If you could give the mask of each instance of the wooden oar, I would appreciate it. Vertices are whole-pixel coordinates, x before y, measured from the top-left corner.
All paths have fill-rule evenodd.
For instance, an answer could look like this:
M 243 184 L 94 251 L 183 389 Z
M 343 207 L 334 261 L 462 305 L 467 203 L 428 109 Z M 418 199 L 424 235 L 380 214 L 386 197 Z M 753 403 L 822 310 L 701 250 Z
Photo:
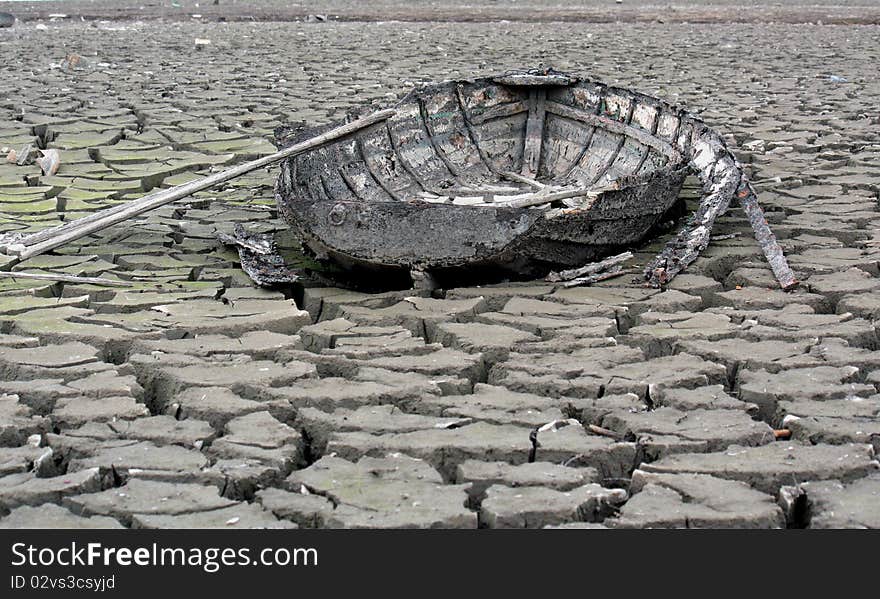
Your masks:
M 5 248 L 8 254 L 15 255 L 22 261 L 151 210 L 227 181 L 257 169 L 309 150 L 390 118 L 396 114 L 395 109 L 386 109 L 368 115 L 272 154 L 228 169 L 201 179 L 150 194 L 132 202 L 109 208 L 70 222 L 20 239 Z

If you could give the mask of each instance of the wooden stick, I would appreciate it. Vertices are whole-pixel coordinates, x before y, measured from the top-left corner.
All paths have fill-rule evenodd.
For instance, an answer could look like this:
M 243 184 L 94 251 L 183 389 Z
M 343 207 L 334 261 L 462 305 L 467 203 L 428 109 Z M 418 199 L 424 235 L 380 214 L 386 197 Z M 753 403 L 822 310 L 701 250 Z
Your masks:
M 611 438 L 617 440 L 622 440 L 625 436 L 625 435 L 609 429 L 592 424 L 590 424 L 585 428 L 594 434 Z
M 799 287 L 799 282 L 789 265 L 775 236 L 768 224 L 763 211 L 757 201 L 756 195 L 751 185 L 747 181 L 737 194 L 737 199 L 744 210 L 751 225 L 757 240 L 776 278 L 783 290 L 789 291 Z
M 612 267 L 607 271 L 576 278 L 569 281 L 562 282 L 561 285 L 564 288 L 569 288 L 588 285 L 631 273 L 637 273 L 637 269 L 623 269 L 620 265 Z
M 27 259 L 146 212 L 242 175 L 257 169 L 301 153 L 360 130 L 378 122 L 386 120 L 396 114 L 395 109 L 386 109 L 361 118 L 289 147 L 275 153 L 231 168 L 204 178 L 151 194 L 127 204 L 110 208 L 23 239 L 17 242 L 25 248 L 14 246 L 7 248 L 11 253 L 17 254 L 20 261 Z
M 496 201 L 491 205 L 496 206 L 518 208 L 522 208 L 540 205 L 558 200 L 582 196 L 596 198 L 601 192 L 600 190 L 584 188 L 579 188 L 574 190 L 567 190 L 549 193 L 541 191 L 534 194 L 530 194 L 511 200 Z
M 115 287 L 132 287 L 131 283 L 96 277 L 85 277 L 70 275 L 51 273 L 34 273 L 16 272 L 0 271 L 0 278 L 42 280 L 87 284 Z
M 609 257 L 597 262 L 590 263 L 582 267 L 574 269 L 557 272 L 552 272 L 547 276 L 545 280 L 552 282 L 568 281 L 605 271 L 612 267 L 632 258 L 634 253 L 627 251 L 620 254 Z
M 500 173 L 502 177 L 513 181 L 526 184 L 538 190 L 546 188 L 547 185 L 536 180 L 511 171 L 505 171 Z

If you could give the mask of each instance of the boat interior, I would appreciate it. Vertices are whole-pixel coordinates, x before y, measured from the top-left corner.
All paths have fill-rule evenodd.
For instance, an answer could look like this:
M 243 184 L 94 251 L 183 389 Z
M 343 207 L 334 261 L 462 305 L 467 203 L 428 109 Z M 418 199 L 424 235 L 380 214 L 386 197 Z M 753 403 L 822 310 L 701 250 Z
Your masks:
M 682 156 L 676 144 L 683 122 L 681 111 L 654 98 L 556 73 L 540 75 L 519 74 L 467 81 L 453 81 L 417 88 L 396 105 L 397 115 L 385 122 L 368 128 L 357 135 L 294 160 L 290 176 L 300 195 L 317 201 L 412 201 L 480 207 L 585 208 L 603 191 L 621 188 L 665 168 L 682 166 Z

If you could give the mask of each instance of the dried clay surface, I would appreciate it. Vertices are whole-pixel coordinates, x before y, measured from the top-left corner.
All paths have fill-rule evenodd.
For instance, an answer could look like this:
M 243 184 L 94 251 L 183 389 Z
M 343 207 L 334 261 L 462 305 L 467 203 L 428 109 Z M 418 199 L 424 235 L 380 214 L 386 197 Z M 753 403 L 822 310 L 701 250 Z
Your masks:
M 28 234 L 273 151 L 273 128 L 294 122 L 328 123 L 363 102 L 392 102 L 415 83 L 544 65 L 640 91 L 685 106 L 721 133 L 748 174 L 802 287 L 781 292 L 739 205 L 717 219 L 709 248 L 665 289 L 648 289 L 628 275 L 575 289 L 544 281 L 449 285 L 439 294 L 410 290 L 367 294 L 309 282 L 276 290 L 255 289 L 240 267 L 238 252 L 216 240 L 239 224 L 251 234 L 275 233 L 279 248 L 297 267 L 312 265 L 278 214 L 273 195 L 276 169 L 264 169 L 24 262 L 12 270 L 113 279 L 128 287 L 0 278 L 0 527 L 96 528 L 219 527 L 465 527 L 877 527 L 880 481 L 875 451 L 880 448 L 879 235 L 880 136 L 877 8 L 842 0 L 818 10 L 716 0 L 673 10 L 594 2 L 473 3 L 473 10 L 424 2 L 328 3 L 221 2 L 214 6 L 144 7 L 132 2 L 13 3 L 20 20 L 0 30 L 1 69 L 0 145 L 15 155 L 0 162 L 0 233 Z M 672 226 L 650 243 L 634 248 L 626 267 L 638 275 L 677 230 Z M 57 172 L 48 175 L 30 153 L 57 149 Z M 680 192 L 691 211 L 701 194 L 695 177 Z

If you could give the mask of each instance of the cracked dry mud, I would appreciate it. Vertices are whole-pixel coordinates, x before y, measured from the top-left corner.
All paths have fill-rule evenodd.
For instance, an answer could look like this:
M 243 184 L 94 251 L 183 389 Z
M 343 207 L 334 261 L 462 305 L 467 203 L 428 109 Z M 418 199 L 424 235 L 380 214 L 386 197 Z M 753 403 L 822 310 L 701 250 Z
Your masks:
M 667 22 L 427 22 L 414 17 L 405 22 L 207 22 L 225 3 L 202 19 L 134 21 L 124 10 L 111 21 L 25 21 L 0 31 L 4 88 L 0 96 L 0 145 L 17 149 L 28 143 L 61 151 L 61 169 L 49 177 L 36 167 L 0 162 L 0 232 L 32 232 L 272 151 L 271 129 L 289 121 L 327 122 L 362 101 L 389 101 L 413 83 L 544 63 L 682 103 L 725 134 L 759 189 L 761 203 L 804 285 L 792 294 L 779 291 L 738 207 L 719 220 L 711 247 L 664 291 L 646 289 L 622 277 L 587 288 L 557 289 L 543 280 L 454 288 L 433 299 L 408 290 L 371 294 L 318 286 L 282 291 L 255 290 L 237 266 L 238 255 L 213 239 L 239 222 L 253 232 L 277 231 L 289 258 L 307 264 L 273 207 L 274 170 L 259 171 L 14 267 L 20 270 L 106 277 L 130 283 L 125 289 L 0 278 L 0 527 L 101 528 L 227 527 L 583 527 L 879 527 L 880 349 L 878 338 L 880 137 L 877 26 L 755 23 L 692 24 L 679 12 Z M 631 267 L 641 266 L 662 247 L 668 233 L 637 250 Z M 701 2 L 697 8 L 732 15 L 731 2 Z M 534 463 L 529 432 L 553 420 L 558 424 L 538 433 Z M 860 10 L 844 2 L 825 21 Z M 700 194 L 691 181 L 681 196 L 692 204 Z M 773 430 L 790 429 L 792 438 L 776 441 Z M 537 0 L 527 10 L 550 10 Z

